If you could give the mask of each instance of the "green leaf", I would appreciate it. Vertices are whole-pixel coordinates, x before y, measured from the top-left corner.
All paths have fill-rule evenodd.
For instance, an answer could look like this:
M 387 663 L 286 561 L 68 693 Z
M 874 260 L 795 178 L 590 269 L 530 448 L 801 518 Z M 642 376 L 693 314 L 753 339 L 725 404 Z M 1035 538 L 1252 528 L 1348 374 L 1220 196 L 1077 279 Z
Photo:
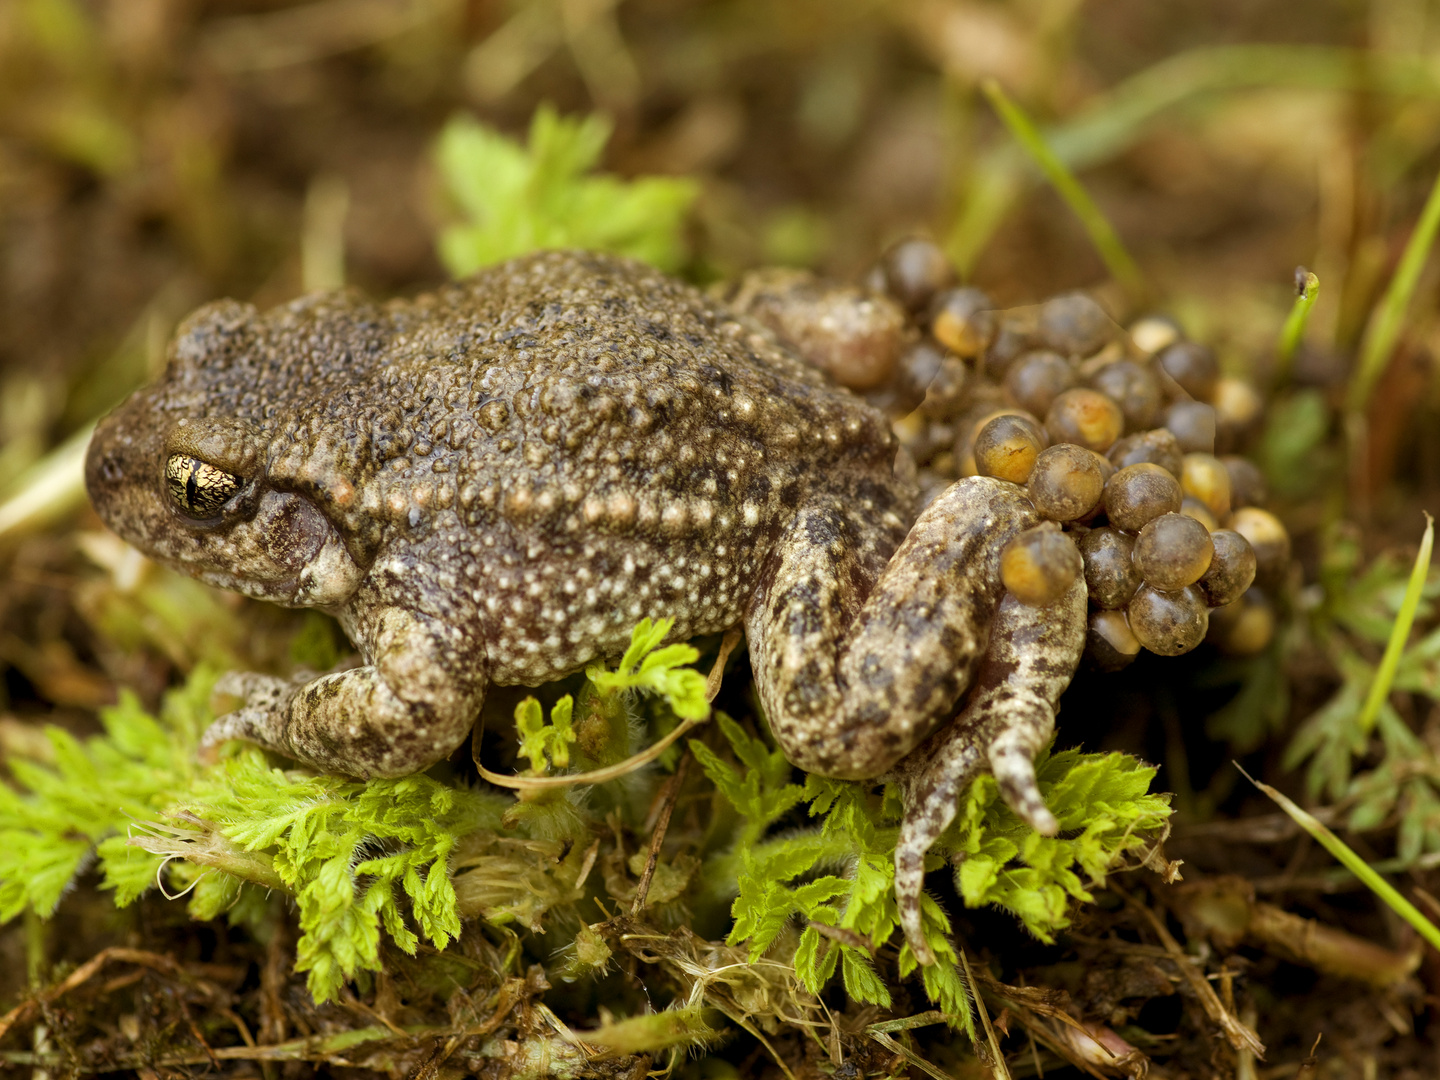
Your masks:
M 892 1000 L 889 990 L 873 969 L 868 956 L 850 946 L 841 946 L 839 950 L 841 954 L 844 986 L 852 1000 L 879 1005 L 888 1008 Z
M 1312 309 L 1318 298 L 1320 283 L 1317 275 L 1301 267 L 1296 269 L 1296 298 L 1284 323 L 1277 343 L 1276 356 L 1276 369 L 1272 383 L 1277 386 L 1283 385 L 1288 379 L 1293 356 L 1301 341 Z
M 1369 689 L 1357 722 L 1362 732 L 1367 734 L 1373 729 L 1381 704 L 1388 695 L 1414 620 L 1429 569 L 1434 536 L 1434 520 L 1426 513 L 1426 526 L 1408 583 L 1381 661 Z M 1440 205 L 1440 181 L 1437 181 L 1436 200 Z
M 133 693 L 123 691 L 118 704 L 100 712 L 105 733 L 83 742 L 57 727 L 45 729 L 54 757 L 48 764 L 13 756 L 7 763 L 21 792 L 0 784 L 0 920 L 12 919 L 27 907 L 48 917 L 80 867 L 98 845 L 104 886 L 117 888 L 117 902 L 128 903 L 154 882 L 158 861 L 126 849 L 122 837 L 133 824 L 157 820 L 162 809 L 197 772 L 194 760 L 199 734 L 210 718 L 204 705 L 215 679 L 214 671 L 197 667 L 186 687 L 168 694 L 158 719 L 147 714 Z
M 482 267 L 534 250 L 569 247 L 609 251 L 638 258 L 664 270 L 676 271 L 685 258 L 683 223 L 700 188 L 693 180 L 650 176 L 627 181 L 590 172 L 597 164 L 610 135 L 610 122 L 600 114 L 577 120 L 563 117 L 544 104 L 534 114 L 527 148 L 462 113 L 448 121 L 436 144 L 435 157 L 444 187 L 464 219 L 443 229 L 437 241 L 440 255 L 450 273 L 459 278 Z
M 634 627 L 630 644 L 615 671 L 609 671 L 597 665 L 587 668 L 586 676 L 599 693 L 609 695 L 628 690 L 640 690 L 660 695 L 680 719 L 700 720 L 709 715 L 710 707 L 705 695 L 707 679 L 698 672 L 678 665 L 694 663 L 700 654 L 688 644 L 673 644 L 662 649 L 658 647 L 673 626 L 674 619 L 662 619 L 653 623 L 647 617 Z

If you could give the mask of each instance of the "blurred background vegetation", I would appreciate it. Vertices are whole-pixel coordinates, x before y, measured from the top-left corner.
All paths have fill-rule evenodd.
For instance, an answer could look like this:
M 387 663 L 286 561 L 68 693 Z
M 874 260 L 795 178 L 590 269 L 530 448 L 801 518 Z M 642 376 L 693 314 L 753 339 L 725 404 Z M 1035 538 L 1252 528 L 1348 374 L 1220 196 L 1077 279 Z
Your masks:
M 324 0 L 308 3 L 171 0 L 5 0 L 0 13 L 0 490 L 47 446 L 107 408 L 156 364 L 173 321 L 201 300 L 226 294 L 269 304 L 342 277 L 378 294 L 413 290 L 442 278 L 433 237 L 453 213 L 436 180 L 432 144 L 445 121 L 461 110 L 516 135 L 543 101 L 566 113 L 604 112 L 615 126 L 603 163 L 616 173 L 688 176 L 700 181 L 688 272 L 704 280 L 766 262 L 796 264 L 855 278 L 886 242 L 913 231 L 932 233 L 1003 307 L 1106 279 L 1074 218 L 1012 144 L 976 87 L 993 76 L 1040 122 L 1062 158 L 1076 168 L 1145 271 L 1149 301 L 1178 314 L 1194 336 L 1214 342 L 1231 369 L 1265 369 L 1298 262 L 1318 272 L 1325 289 L 1296 370 L 1301 382 L 1332 388 L 1339 383 L 1440 162 L 1440 77 L 1435 6 L 1425 0 L 1291 4 L 1261 0 L 1104 0 L 786 0 Z M 1376 433 L 1354 496 L 1385 502 L 1397 471 L 1432 493 L 1440 478 L 1437 424 L 1397 422 Z M 1437 325 L 1429 302 L 1418 304 L 1383 395 L 1405 414 L 1436 412 L 1425 356 Z

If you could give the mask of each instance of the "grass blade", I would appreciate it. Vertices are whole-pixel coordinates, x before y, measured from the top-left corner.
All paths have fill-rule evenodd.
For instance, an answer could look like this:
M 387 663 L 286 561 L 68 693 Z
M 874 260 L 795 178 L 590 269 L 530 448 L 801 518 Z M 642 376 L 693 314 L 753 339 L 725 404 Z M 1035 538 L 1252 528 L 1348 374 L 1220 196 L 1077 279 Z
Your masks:
M 1440 951 L 1440 930 L 1406 899 L 1363 859 L 1322 823 L 1276 789 L 1253 778 L 1237 763 L 1236 767 L 1264 793 L 1280 806 L 1287 814 L 1419 933 L 1431 946 Z
M 1363 413 L 1376 383 L 1388 365 L 1411 299 L 1440 225 L 1440 175 L 1437 175 L 1418 222 L 1407 243 L 1398 267 L 1372 320 L 1365 338 L 1359 363 L 1350 383 L 1346 406 L 1352 414 Z
M 1288 379 L 1292 360 L 1302 337 L 1312 309 L 1318 297 L 1320 283 L 1317 275 L 1303 267 L 1297 267 L 1295 275 L 1296 285 L 1296 298 L 1282 328 L 1277 348 L 1277 360 L 1273 381 L 1276 386 L 1283 385 Z
M 1081 223 L 1112 276 L 1134 295 L 1143 294 L 1144 282 L 1140 270 L 1125 248 L 1117 233 L 1088 193 L 1048 144 L 1026 114 L 1004 91 L 995 79 L 986 79 L 981 85 L 982 90 L 1013 136 L 1025 149 Z
M 1359 716 L 1358 723 L 1361 731 L 1367 734 L 1373 730 L 1381 706 L 1388 696 L 1410 631 L 1427 577 L 1432 555 L 1434 526 L 1433 518 L 1426 512 L 1426 527 L 1405 593 L 1380 664 Z
M 1061 161 L 1074 170 L 1112 159 L 1139 140 L 1163 114 L 1177 106 L 1255 89 L 1291 88 L 1305 90 L 1379 93 L 1422 99 L 1440 98 L 1440 80 L 1426 57 L 1387 57 L 1381 64 L 1363 50 L 1324 46 L 1240 44 L 1198 48 L 1167 58 L 1098 94 L 1070 117 L 1046 131 L 1043 138 Z M 944 247 L 962 273 L 967 274 L 1013 206 L 1035 182 L 1017 148 L 1008 144 L 995 148 L 977 160 L 957 217 Z

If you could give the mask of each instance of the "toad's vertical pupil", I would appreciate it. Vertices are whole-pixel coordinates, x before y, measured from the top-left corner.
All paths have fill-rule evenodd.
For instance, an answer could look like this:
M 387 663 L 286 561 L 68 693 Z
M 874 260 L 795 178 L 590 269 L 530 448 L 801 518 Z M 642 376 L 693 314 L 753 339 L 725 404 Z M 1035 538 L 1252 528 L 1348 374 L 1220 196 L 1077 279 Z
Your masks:
M 239 478 L 217 467 L 199 459 L 176 453 L 167 460 L 165 472 L 167 488 L 172 500 L 186 513 L 199 518 L 211 518 L 240 487 Z

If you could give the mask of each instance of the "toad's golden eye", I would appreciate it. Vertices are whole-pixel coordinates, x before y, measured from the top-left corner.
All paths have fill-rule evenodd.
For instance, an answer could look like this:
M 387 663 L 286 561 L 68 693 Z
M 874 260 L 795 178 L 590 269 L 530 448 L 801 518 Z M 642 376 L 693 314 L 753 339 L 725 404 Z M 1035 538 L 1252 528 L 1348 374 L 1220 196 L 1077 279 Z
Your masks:
M 188 515 L 201 519 L 214 517 L 229 498 L 234 495 L 240 485 L 239 478 L 199 459 L 181 454 L 174 454 L 167 460 L 165 472 L 169 494 L 174 503 Z

